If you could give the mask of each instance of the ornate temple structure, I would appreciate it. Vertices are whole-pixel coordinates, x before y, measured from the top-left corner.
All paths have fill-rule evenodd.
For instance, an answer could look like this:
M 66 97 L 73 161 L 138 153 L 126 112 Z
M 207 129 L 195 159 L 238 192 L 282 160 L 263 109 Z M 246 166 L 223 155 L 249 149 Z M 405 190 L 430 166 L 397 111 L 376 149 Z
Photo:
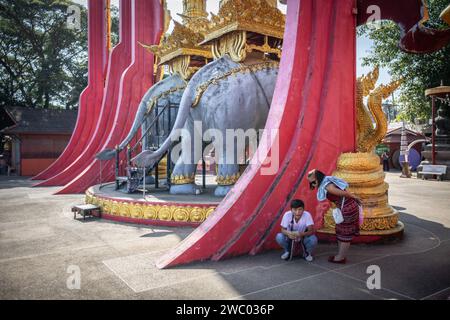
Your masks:
M 212 53 L 216 59 L 227 53 L 235 62 L 241 62 L 245 60 L 248 52 L 257 51 L 268 54 L 274 54 L 281 59 L 281 48 L 284 31 L 285 19 L 284 15 L 277 9 L 276 1 L 259 0 L 257 1 L 233 0 L 221 1 L 219 11 L 217 15 L 212 15 L 211 22 L 208 24 L 205 39 L 203 43 L 212 43 Z
M 381 19 L 391 19 L 400 26 L 399 46 L 404 52 L 417 54 L 438 51 L 450 42 L 450 29 L 435 30 L 424 25 L 429 13 L 423 0 L 316 0 L 288 1 L 287 18 L 277 9 L 275 0 L 221 0 L 219 13 L 206 21 L 206 2 L 201 0 L 183 0 L 183 24 L 176 24 L 172 35 L 160 37 L 167 23 L 161 1 L 121 0 L 121 42 L 109 52 L 107 44 L 106 0 L 89 0 L 89 85 L 80 98 L 79 115 L 73 138 L 60 158 L 38 178 L 46 179 L 41 185 L 65 185 L 59 193 L 87 192 L 87 202 L 100 205 L 105 219 L 146 224 L 180 226 L 185 225 L 200 226 L 156 263 L 159 269 L 209 259 L 215 261 L 243 254 L 255 254 L 277 247 L 274 241 L 283 213 L 287 211 L 292 198 L 303 198 L 323 235 L 332 237 L 332 224 L 327 213 L 329 207 L 317 202 L 316 194 L 309 190 L 306 173 L 313 168 L 342 177 L 350 183 L 350 189 L 363 200 L 364 212 L 361 240 L 367 242 L 402 233 L 403 227 L 388 200 L 388 187 L 373 149 L 387 131 L 381 108 L 382 100 L 400 84 L 376 87 L 377 71 L 356 80 L 356 28 L 371 19 L 369 6 L 380 6 Z M 182 128 L 187 118 L 202 117 L 208 110 L 205 105 L 219 94 L 226 93 L 224 101 L 244 109 L 252 104 L 240 103 L 238 98 L 263 101 L 252 115 L 264 114 L 265 131 L 256 150 L 258 161 L 249 165 L 241 175 L 236 165 L 219 167 L 219 194 L 226 195 L 223 199 L 186 196 L 187 192 L 195 191 L 195 167 L 175 164 L 174 189 L 162 196 L 156 192 L 137 200 L 113 192 L 115 187 L 102 184 L 114 180 L 114 161 L 109 159 L 102 162 L 97 155 L 124 142 L 133 126 L 132 116 L 164 106 L 163 99 L 151 99 L 169 88 L 175 88 L 164 99 L 176 96 L 183 121 L 175 121 L 174 128 Z M 244 112 L 230 114 L 225 103 L 209 115 L 215 124 L 222 125 L 232 118 L 234 126 L 245 120 Z M 154 168 L 167 151 L 168 143 L 157 150 L 143 150 L 142 157 L 132 159 Z M 170 65 L 173 74 L 166 78 L 154 74 L 155 65 Z M 252 76 L 254 87 L 239 87 L 239 81 L 247 81 Z M 271 87 L 270 99 L 265 98 L 265 87 Z M 440 16 L 449 21 L 449 7 Z M 128 162 L 125 156 L 120 155 L 117 162 Z M 276 78 L 276 83 L 266 82 L 268 76 Z M 215 60 L 199 69 L 211 56 Z M 369 98 L 367 108 L 363 102 L 363 97 Z M 177 195 L 171 191 L 186 192 Z

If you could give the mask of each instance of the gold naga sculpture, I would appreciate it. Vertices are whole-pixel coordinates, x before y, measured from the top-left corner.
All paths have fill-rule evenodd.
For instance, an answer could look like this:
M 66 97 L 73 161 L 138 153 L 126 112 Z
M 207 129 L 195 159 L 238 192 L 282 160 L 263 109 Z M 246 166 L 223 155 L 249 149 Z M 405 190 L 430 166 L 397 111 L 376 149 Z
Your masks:
M 394 81 L 387 85 L 382 85 L 375 87 L 379 74 L 378 66 L 374 71 L 357 79 L 356 121 L 357 135 L 357 153 L 344 153 L 339 157 L 336 170 L 333 175 L 343 179 L 349 183 L 349 190 L 360 198 L 363 206 L 364 222 L 360 227 L 362 235 L 387 235 L 403 231 L 403 225 L 398 219 L 398 212 L 389 205 L 388 198 L 388 191 L 389 185 L 384 181 L 385 175 L 380 164 L 380 159 L 375 153 L 375 148 L 383 139 L 387 131 L 387 120 L 382 109 L 382 101 L 398 88 L 402 81 L 400 80 Z M 330 209 L 324 217 L 324 232 L 332 233 L 334 229 L 334 222 Z M 367 97 L 367 108 L 364 104 L 364 97 Z

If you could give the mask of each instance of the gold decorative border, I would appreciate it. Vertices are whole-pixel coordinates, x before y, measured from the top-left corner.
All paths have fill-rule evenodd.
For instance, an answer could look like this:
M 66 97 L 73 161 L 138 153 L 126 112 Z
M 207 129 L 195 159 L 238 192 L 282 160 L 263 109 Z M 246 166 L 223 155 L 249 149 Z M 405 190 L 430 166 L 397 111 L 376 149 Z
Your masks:
M 212 59 L 213 57 L 211 50 L 204 50 L 192 48 L 179 48 L 174 51 L 163 56 L 158 64 L 160 66 L 167 63 L 172 60 L 180 56 L 199 56 L 203 57 L 207 59 Z
M 377 230 L 369 231 L 361 230 L 360 232 L 360 236 L 386 236 L 399 233 L 400 232 L 404 231 L 404 224 L 400 221 L 398 221 L 397 225 L 394 227 L 390 229 L 386 230 Z M 316 231 L 319 233 L 334 235 L 335 233 L 335 229 L 333 228 L 325 228 L 325 227 Z
M 238 173 L 231 175 L 222 176 L 218 175 L 216 179 L 218 185 L 226 186 L 230 185 L 234 185 L 238 180 L 240 177 L 241 175 L 238 171 Z
M 398 215 L 397 211 L 393 214 L 389 215 L 374 217 L 364 217 L 363 223 L 360 227 L 360 231 L 370 231 L 368 232 L 384 231 L 396 228 L 399 222 Z M 335 229 L 335 223 L 331 213 L 329 211 L 324 217 L 324 229 Z
M 85 204 L 89 204 L 98 205 L 103 213 L 121 217 L 140 219 L 194 223 L 202 223 L 207 217 L 213 213 L 217 206 L 210 205 L 206 206 L 174 205 L 168 205 L 152 203 L 141 203 L 120 201 L 98 197 L 86 190 Z
M 267 26 L 263 24 L 252 23 L 240 22 L 234 22 L 225 26 L 215 30 L 206 35 L 204 40 L 199 45 L 204 45 L 209 43 L 214 40 L 228 33 L 235 31 L 239 31 L 244 30 L 250 32 L 258 33 L 280 39 L 283 39 L 284 33 L 284 28 L 276 29 L 270 26 Z
M 171 179 L 171 183 L 175 185 L 190 184 L 194 183 L 195 181 L 195 174 L 191 174 L 190 176 L 178 175 L 172 175 Z
M 171 88 L 170 89 L 163 92 L 162 92 L 156 96 L 155 96 L 147 102 L 147 108 L 146 115 L 150 113 L 148 112 L 151 112 L 154 105 L 159 99 L 164 98 L 172 94 L 177 91 L 185 90 L 185 89 L 187 85 L 181 85 L 183 86 L 179 86 Z

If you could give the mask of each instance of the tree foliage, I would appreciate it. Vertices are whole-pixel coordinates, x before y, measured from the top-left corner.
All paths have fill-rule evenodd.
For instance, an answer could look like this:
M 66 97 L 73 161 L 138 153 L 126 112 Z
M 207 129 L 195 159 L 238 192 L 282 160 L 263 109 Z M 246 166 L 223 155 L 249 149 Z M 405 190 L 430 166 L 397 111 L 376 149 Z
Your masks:
M 87 64 L 87 54 L 86 9 L 81 10 L 81 30 L 67 28 L 67 8 L 73 2 L 64 0 L 55 1 L 49 0 L 18 0 L 14 1 L 0 0 L 0 103 L 4 105 L 12 105 L 47 108 L 52 107 L 73 107 L 77 105 L 79 93 L 86 86 Z
M 75 4 L 69 0 L 0 0 L 0 105 L 21 106 L 41 108 L 73 108 L 77 107 L 80 94 L 87 84 L 88 53 L 87 48 L 87 10 L 83 6 L 79 6 L 81 14 L 80 29 L 68 27 L 68 18 L 73 12 L 68 10 L 68 6 Z M 112 37 L 113 43 L 118 41 L 118 26 L 117 8 L 112 7 L 113 24 Z
M 387 68 L 393 79 L 398 79 L 403 78 L 404 82 L 401 87 L 399 101 L 401 108 L 399 116 L 402 119 L 413 122 L 417 119 L 421 119 L 425 120 L 431 118 L 431 109 L 430 104 L 424 93 L 426 89 L 440 85 L 442 79 L 446 85 L 450 85 L 450 45 L 437 52 L 430 54 L 410 54 L 402 52 L 399 48 L 398 44 L 400 37 L 400 31 L 397 25 L 389 21 L 382 21 L 379 28 L 373 28 L 366 25 L 359 28 L 358 33 L 366 35 L 372 40 L 374 44 L 368 56 L 363 59 L 363 65 L 373 67 L 377 65 Z M 429 0 L 429 7 L 430 19 L 426 24 L 426 26 L 439 29 L 448 28 L 443 21 L 439 20 L 439 14 L 449 5 L 449 0 Z

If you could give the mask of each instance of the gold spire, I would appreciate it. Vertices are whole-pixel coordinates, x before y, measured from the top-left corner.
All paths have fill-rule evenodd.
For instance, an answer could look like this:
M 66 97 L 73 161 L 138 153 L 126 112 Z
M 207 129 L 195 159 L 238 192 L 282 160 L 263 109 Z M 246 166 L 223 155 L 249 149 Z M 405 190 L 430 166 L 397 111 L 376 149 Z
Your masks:
M 208 25 L 209 21 L 207 18 L 208 14 L 206 10 L 206 0 L 183 0 L 183 14 L 178 14 L 183 20 L 183 25 L 196 32 L 204 34 L 206 30 L 206 26 Z
M 183 16 L 185 16 L 191 18 L 199 18 L 201 17 L 206 18 L 208 15 L 206 9 L 206 0 L 183 0 Z M 187 23 L 185 22 L 187 21 L 183 20 L 183 24 Z

